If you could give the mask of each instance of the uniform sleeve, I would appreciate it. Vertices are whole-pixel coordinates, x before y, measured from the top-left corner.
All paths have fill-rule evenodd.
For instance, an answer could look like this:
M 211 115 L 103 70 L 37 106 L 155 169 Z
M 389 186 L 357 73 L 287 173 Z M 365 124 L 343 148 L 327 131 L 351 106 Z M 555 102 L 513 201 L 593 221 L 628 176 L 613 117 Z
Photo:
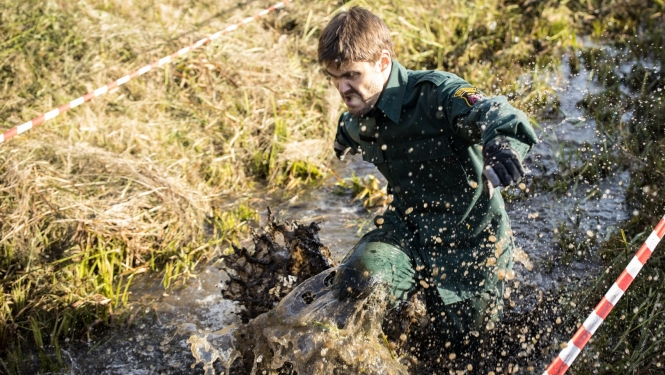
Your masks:
M 350 147 L 355 150 L 357 150 L 359 146 L 350 136 L 345 125 L 350 121 L 350 115 L 347 111 L 339 117 L 337 132 L 335 140 L 339 143 L 345 146 Z
M 526 115 L 512 106 L 504 96 L 488 98 L 481 92 L 460 78 L 456 78 L 453 82 L 445 85 L 440 95 L 440 101 L 445 109 L 445 115 L 454 133 L 470 142 L 478 142 L 484 145 L 498 137 L 506 138 L 510 143 L 512 149 L 519 153 L 522 160 L 538 141 L 537 137 Z

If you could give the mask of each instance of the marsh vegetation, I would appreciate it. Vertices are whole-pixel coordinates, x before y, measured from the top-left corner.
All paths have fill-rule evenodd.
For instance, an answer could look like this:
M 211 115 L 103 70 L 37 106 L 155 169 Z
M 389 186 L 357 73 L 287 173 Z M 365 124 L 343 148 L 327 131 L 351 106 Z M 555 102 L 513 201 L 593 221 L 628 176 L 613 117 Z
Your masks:
M 287 197 L 300 190 L 316 188 L 331 172 L 332 140 L 342 103 L 316 64 L 316 39 L 333 11 L 342 6 L 365 5 L 381 16 L 392 30 L 399 61 L 409 69 L 440 69 L 454 72 L 490 95 L 505 95 L 536 124 L 562 117 L 555 83 L 564 60 L 572 75 L 585 68 L 602 89 L 588 95 L 578 104 L 596 124 L 597 139 L 576 151 L 562 146 L 557 158 L 558 172 L 528 179 L 528 190 L 508 199 L 525 200 L 541 190 L 563 195 L 582 182 L 589 187 L 588 199 L 601 199 L 603 194 L 595 182 L 622 171 L 629 171 L 626 204 L 634 215 L 606 240 L 592 239 L 573 220 L 556 225 L 561 253 L 554 264 L 599 255 L 608 272 L 587 276 L 591 283 L 569 286 L 565 293 L 573 297 L 557 300 L 568 317 L 559 327 L 562 342 L 594 306 L 665 211 L 665 106 L 664 102 L 665 14 L 663 1 L 609 0 L 477 0 L 397 0 L 332 2 L 316 1 L 293 3 L 161 69 L 152 72 L 1 145 L 0 156 L 0 372 L 59 371 L 66 367 L 59 349 L 64 341 L 93 338 L 97 332 L 132 323 L 128 303 L 133 281 L 143 273 L 158 274 L 165 289 L 195 278 L 200 265 L 231 251 L 231 242 L 247 236 L 250 222 L 258 220 L 256 196 L 268 192 Z M 0 0 L 0 127 L 5 131 L 273 4 L 266 1 L 155 1 L 87 0 L 78 2 Z M 572 370 L 578 374 L 658 373 L 665 366 L 662 323 L 665 258 L 657 251 Z M 386 201 L 377 180 L 361 176 L 339 183 L 351 203 L 353 192 L 368 208 Z M 27 352 L 37 355 L 39 364 L 25 360 Z M 559 348 L 557 343 L 549 343 L 553 357 Z

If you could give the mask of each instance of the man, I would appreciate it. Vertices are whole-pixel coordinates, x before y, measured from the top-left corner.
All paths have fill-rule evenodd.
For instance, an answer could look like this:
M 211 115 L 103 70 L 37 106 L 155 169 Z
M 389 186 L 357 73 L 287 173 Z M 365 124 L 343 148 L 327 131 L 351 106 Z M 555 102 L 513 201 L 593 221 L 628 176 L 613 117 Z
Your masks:
M 363 8 L 355 7 L 334 16 L 319 38 L 318 59 L 340 93 L 348 109 L 340 118 L 334 147 L 339 160 L 350 154 L 361 153 L 363 160 L 373 163 L 388 181 L 388 190 L 395 198 L 383 215 L 375 218 L 377 228 L 365 235 L 343 260 L 334 281 L 341 299 L 356 296 L 373 280 L 379 279 L 389 287 L 394 301 L 402 300 L 417 289 L 423 289 L 429 314 L 442 344 L 459 353 L 482 338 L 501 316 L 505 276 L 511 277 L 513 242 L 502 196 L 494 189 L 516 183 L 524 173 L 521 161 L 537 140 L 525 114 L 512 107 L 504 97 L 487 98 L 478 90 L 454 74 L 437 71 L 409 71 L 396 62 L 388 27 L 376 16 Z

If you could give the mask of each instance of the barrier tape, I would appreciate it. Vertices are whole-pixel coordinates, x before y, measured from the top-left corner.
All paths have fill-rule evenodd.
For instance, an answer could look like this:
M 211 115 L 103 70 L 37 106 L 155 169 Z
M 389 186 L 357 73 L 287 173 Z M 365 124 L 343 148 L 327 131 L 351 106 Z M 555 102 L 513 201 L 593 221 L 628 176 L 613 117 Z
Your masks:
M 585 345 L 603 322 L 620 299 L 650 257 L 653 252 L 660 241 L 665 235 L 665 217 L 663 217 L 653 231 L 621 274 L 616 281 L 586 320 L 579 328 L 567 345 L 559 354 L 555 360 L 549 365 L 543 375 L 560 375 L 564 374 L 574 361 Z
M 0 137 L 0 143 L 4 142 L 13 137 L 54 118 L 59 115 L 82 104 L 107 93 L 113 89 L 126 83 L 131 80 L 148 72 L 155 68 L 160 67 L 220 37 L 275 10 L 282 8 L 287 4 L 294 0 L 283 0 L 283 1 L 235 24 L 229 26 L 196 42 L 133 72 L 84 95 L 35 118 L 25 123 L 4 132 Z

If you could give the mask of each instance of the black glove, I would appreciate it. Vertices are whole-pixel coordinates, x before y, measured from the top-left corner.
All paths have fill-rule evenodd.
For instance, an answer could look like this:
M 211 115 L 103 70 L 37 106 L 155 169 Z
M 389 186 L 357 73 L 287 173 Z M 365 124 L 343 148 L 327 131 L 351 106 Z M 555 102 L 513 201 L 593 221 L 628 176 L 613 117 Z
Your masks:
M 350 147 L 344 145 L 335 140 L 334 145 L 334 150 L 337 157 L 340 161 L 343 161 L 346 155 L 349 154 L 353 155 L 357 154 L 357 150 L 355 150 Z
M 503 138 L 496 138 L 483 147 L 483 152 L 484 166 L 483 175 L 488 183 L 485 187 L 492 198 L 493 188 L 499 186 L 508 186 L 518 181 L 525 173 L 522 164 L 519 159 L 519 155 L 511 147 L 509 141 Z

